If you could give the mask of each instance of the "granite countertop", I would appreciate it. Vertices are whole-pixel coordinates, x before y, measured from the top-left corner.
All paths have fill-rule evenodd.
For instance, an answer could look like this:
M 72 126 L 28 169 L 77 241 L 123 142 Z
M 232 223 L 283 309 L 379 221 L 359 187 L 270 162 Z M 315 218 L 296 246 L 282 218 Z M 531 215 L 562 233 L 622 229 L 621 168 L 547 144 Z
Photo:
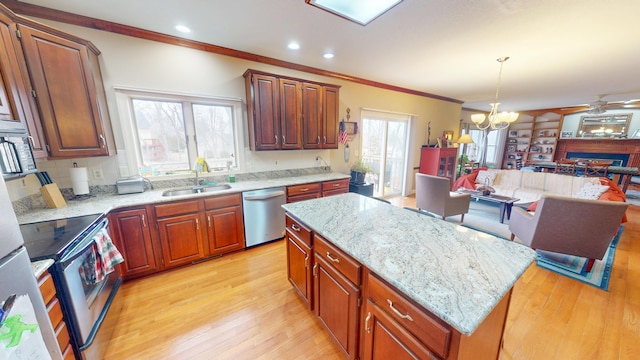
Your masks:
M 473 230 L 391 205 L 354 193 L 339 195 L 283 205 L 284 209 L 412 299 L 465 335 L 471 335 L 535 259 L 535 252 L 527 247 Z
M 321 173 L 317 174 L 281 178 L 277 178 L 252 181 L 243 181 L 229 184 L 232 188 L 215 192 L 165 197 L 161 194 L 168 189 L 161 189 L 148 191 L 141 193 L 120 195 L 116 194 L 102 195 L 82 200 L 75 200 L 67 201 L 67 207 L 57 208 L 33 209 L 27 212 L 16 215 L 20 224 L 62 219 L 86 215 L 107 213 L 112 210 L 125 207 L 159 203 L 185 199 L 236 193 L 246 191 L 324 181 L 336 180 L 349 178 L 349 175 L 338 173 Z
M 42 260 L 36 261 L 31 263 L 32 270 L 36 279 L 38 279 L 54 264 L 54 260 L 50 259 L 44 259 L 46 260 Z

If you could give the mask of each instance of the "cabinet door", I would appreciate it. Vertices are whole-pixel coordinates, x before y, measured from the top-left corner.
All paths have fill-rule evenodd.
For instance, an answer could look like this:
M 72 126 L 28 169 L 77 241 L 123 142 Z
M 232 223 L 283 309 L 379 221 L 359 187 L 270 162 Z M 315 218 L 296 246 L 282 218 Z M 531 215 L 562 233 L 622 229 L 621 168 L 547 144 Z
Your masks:
M 256 150 L 276 150 L 280 148 L 280 142 L 279 115 L 278 106 L 279 102 L 278 83 L 278 77 L 256 74 L 252 74 L 251 77 L 251 99 L 253 108 L 253 114 L 249 114 L 253 119 L 254 136 L 253 145 Z
M 189 263 L 204 257 L 204 250 L 203 245 L 200 214 L 189 214 L 164 218 L 157 220 L 158 231 L 163 253 L 163 261 L 164 267 L 171 267 Z
M 49 156 L 54 157 L 81 157 L 110 155 L 107 140 L 102 122 L 91 61 L 86 46 L 72 41 L 25 26 L 19 26 L 28 71 L 37 100 L 41 120 L 49 148 Z
M 357 344 L 359 311 L 358 305 L 361 290 L 325 260 L 317 251 L 314 255 L 314 304 L 315 312 L 323 325 L 349 359 L 355 359 L 357 355 Z
M 241 206 L 232 206 L 230 207 L 206 211 L 208 233 L 209 253 L 212 255 L 217 255 L 245 248 L 244 233 L 244 228 L 242 210 Z
M 158 270 L 153 247 L 150 231 L 148 225 L 148 217 L 146 209 L 133 209 L 114 213 L 110 215 L 111 232 L 117 247 L 122 254 L 124 259 L 123 268 L 123 276 L 128 276 L 146 274 L 152 273 Z
M 322 86 L 310 83 L 302 83 L 302 102 L 303 124 L 303 145 L 305 149 L 322 149 L 324 136 L 322 130 Z
M 287 229 L 287 273 L 289 281 L 310 309 L 312 308 L 311 296 L 312 294 L 312 280 L 311 265 L 312 261 L 311 254 L 311 249 Z
M 363 359 L 370 360 L 378 360 L 395 359 L 399 360 L 428 359 L 438 358 L 433 353 L 410 333 L 375 304 L 369 300 L 367 300 L 364 313 L 363 330 Z
M 280 87 L 280 98 L 279 107 L 280 111 L 281 149 L 302 149 L 301 138 L 302 134 L 301 125 L 302 127 L 301 116 L 302 107 L 301 100 L 301 84 L 297 81 L 286 79 L 280 79 L 279 83 Z
M 323 116 L 322 118 L 323 122 L 322 126 L 323 134 L 323 148 L 328 149 L 338 149 L 338 135 L 339 101 L 339 88 L 335 87 L 323 86 Z
M 12 53 L 15 59 L 15 52 L 12 45 L 10 29 L 9 28 L 10 20 L 0 13 L 0 120 L 6 120 L 20 122 L 15 101 L 19 101 L 19 97 L 15 98 L 14 93 L 17 85 L 15 79 L 15 74 L 17 71 L 15 60 L 11 59 Z

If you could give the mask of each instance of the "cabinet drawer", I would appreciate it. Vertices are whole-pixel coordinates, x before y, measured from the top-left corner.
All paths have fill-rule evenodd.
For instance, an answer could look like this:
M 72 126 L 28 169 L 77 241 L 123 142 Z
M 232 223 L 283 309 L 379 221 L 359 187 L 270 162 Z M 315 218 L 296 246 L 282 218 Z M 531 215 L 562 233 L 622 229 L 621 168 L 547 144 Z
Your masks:
M 361 285 L 361 270 L 362 266 L 341 250 L 331 244 L 326 240 L 314 233 L 314 250 L 317 255 L 325 260 L 332 265 L 341 273 L 357 286 Z
M 194 200 L 192 201 L 186 201 L 175 203 L 156 205 L 155 207 L 156 217 L 162 217 L 178 215 L 191 213 L 195 213 L 199 211 L 199 200 Z
M 287 196 L 293 196 L 314 193 L 320 193 L 321 189 L 321 183 L 313 183 L 309 184 L 306 184 L 290 186 L 287 187 Z
M 70 341 L 70 338 L 68 330 L 67 330 L 65 322 L 62 322 L 56 326 L 55 324 L 54 324 L 57 341 L 60 348 L 61 349 L 65 349 L 68 345 Z
M 63 359 L 64 360 L 75 360 L 75 356 L 73 352 L 73 350 L 70 344 L 64 349 L 63 350 L 63 355 L 62 353 Z
M 425 311 L 414 305 L 402 295 L 379 279 L 371 274 L 367 275 L 368 297 L 382 308 L 397 321 L 437 354 L 444 358 L 448 356 L 449 345 L 451 338 L 451 330 L 427 314 Z
M 47 309 L 49 317 L 53 326 L 55 326 L 61 322 L 63 321 L 63 316 L 60 304 L 56 298 L 52 302 L 47 305 Z
M 214 197 L 206 198 L 204 201 L 205 210 L 208 210 L 224 208 L 232 206 L 240 205 L 242 202 L 242 198 L 240 193 L 236 194 L 223 195 Z
M 311 230 L 309 229 L 301 223 L 297 221 L 288 215 L 286 217 L 286 228 L 300 240 L 309 247 L 313 246 L 312 245 Z
M 348 190 L 349 180 L 350 179 L 342 179 L 340 180 L 326 181 L 322 183 L 322 189 L 323 193 L 327 191 L 340 190 L 345 189 L 343 190 Z
M 39 288 L 43 298 L 45 304 L 49 304 L 51 300 L 55 297 L 56 293 L 55 285 L 54 285 L 52 277 L 49 273 L 45 273 L 39 280 Z

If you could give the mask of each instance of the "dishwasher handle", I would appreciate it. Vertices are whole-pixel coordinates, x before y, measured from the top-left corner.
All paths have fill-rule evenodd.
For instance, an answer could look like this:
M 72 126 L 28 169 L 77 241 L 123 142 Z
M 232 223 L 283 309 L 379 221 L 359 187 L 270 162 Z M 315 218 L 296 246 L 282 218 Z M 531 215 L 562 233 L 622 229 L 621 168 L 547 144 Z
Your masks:
M 284 196 L 286 192 L 282 191 L 278 191 L 274 192 L 260 195 L 245 195 L 242 199 L 249 201 L 257 201 L 269 199 L 277 197 Z

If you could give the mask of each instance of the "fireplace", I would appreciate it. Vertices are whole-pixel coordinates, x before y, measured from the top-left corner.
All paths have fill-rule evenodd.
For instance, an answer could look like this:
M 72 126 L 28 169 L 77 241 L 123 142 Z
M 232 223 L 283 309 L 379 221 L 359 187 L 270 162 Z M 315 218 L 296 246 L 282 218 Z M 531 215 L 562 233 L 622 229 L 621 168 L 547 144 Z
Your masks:
M 594 159 L 613 160 L 615 166 L 640 167 L 640 139 L 580 139 L 576 138 L 574 139 L 558 139 L 558 144 L 554 159 L 556 160 L 564 158 L 574 158 Z

